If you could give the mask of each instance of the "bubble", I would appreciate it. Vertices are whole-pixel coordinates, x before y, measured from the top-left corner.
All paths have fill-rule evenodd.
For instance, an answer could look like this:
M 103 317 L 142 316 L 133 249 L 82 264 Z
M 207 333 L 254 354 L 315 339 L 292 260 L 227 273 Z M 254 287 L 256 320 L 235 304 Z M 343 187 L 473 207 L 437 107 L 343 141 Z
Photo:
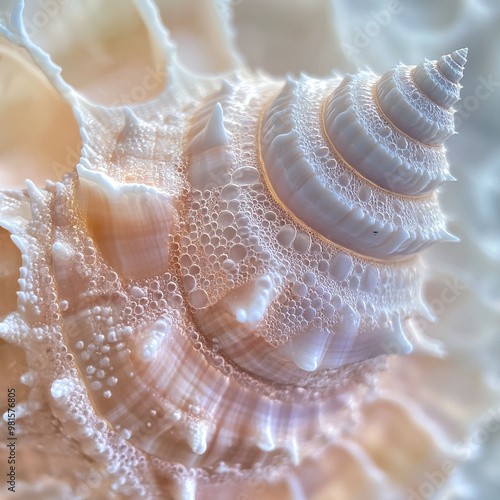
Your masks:
M 186 291 L 191 291 L 195 289 L 196 287 L 196 280 L 194 277 L 194 276 L 187 274 L 189 275 L 184 276 L 183 280 L 184 282 L 184 286 Z
M 189 270 L 189 273 L 194 276 L 196 276 L 200 274 L 201 270 L 199 266 L 197 265 L 192 265 Z
M 293 226 L 289 225 L 284 225 L 279 231 L 276 237 L 278 243 L 284 247 L 289 247 L 294 240 L 296 234 L 296 230 Z
M 321 253 L 322 251 L 321 245 L 319 243 L 315 242 L 314 241 L 311 245 L 310 251 L 313 253 Z
M 329 154 L 329 148 L 325 146 L 321 146 L 316 148 L 315 149 L 315 155 L 319 158 L 324 158 L 328 156 Z
M 390 127 L 386 126 L 384 126 L 378 130 L 379 135 L 383 138 L 388 137 L 391 133 L 391 131 Z
M 315 310 L 321 310 L 321 309 L 323 306 L 323 300 L 320 298 L 318 297 L 312 300 L 311 305 Z
M 345 279 L 351 270 L 352 266 L 352 259 L 347 253 L 341 252 L 335 256 L 332 260 L 330 264 L 330 274 L 335 278 L 339 280 Z
M 397 146 L 398 148 L 403 150 L 407 148 L 408 144 L 407 141 L 404 136 L 400 136 L 397 140 Z
M 223 270 L 228 271 L 230 271 L 235 265 L 234 261 L 230 259 L 226 259 L 222 264 L 222 266 Z
M 253 184 L 259 180 L 260 176 L 259 172 L 256 168 L 252 167 L 240 167 L 233 173 L 232 178 L 233 182 L 239 185 L 246 185 Z
M 159 290 L 160 286 L 159 282 L 155 280 L 150 283 L 149 287 L 152 291 L 156 291 Z
M 172 306 L 174 307 L 178 307 L 182 305 L 183 301 L 182 296 L 179 294 L 173 294 L 170 300 Z
M 351 276 L 349 280 L 349 285 L 351 289 L 356 290 L 359 286 L 359 278 L 356 276 Z
M 341 174 L 338 179 L 338 184 L 343 187 L 345 188 L 345 187 L 349 186 L 349 185 L 351 181 L 351 176 L 348 172 Z
M 230 201 L 238 197 L 240 193 L 240 187 L 234 184 L 227 184 L 222 190 L 220 195 L 222 200 Z
M 307 286 L 302 283 L 301 283 L 298 282 L 293 285 L 292 289 L 295 294 L 300 297 L 304 297 L 307 293 Z
M 227 210 L 224 210 L 219 214 L 218 219 L 218 223 L 220 227 L 225 228 L 230 225 L 233 221 L 234 217 L 233 213 Z
M 250 221 L 248 217 L 244 214 L 240 212 L 238 213 L 237 213 L 235 217 L 236 223 L 239 228 L 246 227 L 250 225 Z
M 231 212 L 236 213 L 238 212 L 240 206 L 240 202 L 237 200 L 233 200 L 229 202 L 228 207 Z
M 358 195 L 361 201 L 364 202 L 368 202 L 372 194 L 372 191 L 370 187 L 365 185 L 362 185 L 358 191 Z
M 131 296 L 136 299 L 139 299 L 145 296 L 146 294 L 142 289 L 136 286 L 135 286 L 131 288 Z
M 310 287 L 314 286 L 316 279 L 315 275 L 311 272 L 306 272 L 302 276 L 304 284 L 305 284 Z
M 309 234 L 303 231 L 299 231 L 296 236 L 293 242 L 293 247 L 298 253 L 303 254 L 307 253 L 310 248 L 311 244 L 311 238 Z
M 230 248 L 229 252 L 229 256 L 233 261 L 238 262 L 244 259 L 247 255 L 247 251 L 246 247 L 242 244 L 235 244 Z
M 328 262 L 325 260 L 321 260 L 318 264 L 318 270 L 322 273 L 328 273 L 330 266 L 329 262 Z
M 269 211 L 265 213 L 264 216 L 267 221 L 273 222 L 277 220 L 277 216 L 275 212 L 271 211 Z
M 193 308 L 200 308 L 205 307 L 208 303 L 208 297 L 207 293 L 203 290 L 199 289 L 194 291 L 189 294 L 189 301 Z
M 323 313 L 326 318 L 331 318 L 334 316 L 335 312 L 335 308 L 330 304 L 327 304 L 324 306 Z
M 303 317 L 308 322 L 313 320 L 316 316 L 316 312 L 314 308 L 310 307 L 308 307 L 308 308 L 304 310 Z

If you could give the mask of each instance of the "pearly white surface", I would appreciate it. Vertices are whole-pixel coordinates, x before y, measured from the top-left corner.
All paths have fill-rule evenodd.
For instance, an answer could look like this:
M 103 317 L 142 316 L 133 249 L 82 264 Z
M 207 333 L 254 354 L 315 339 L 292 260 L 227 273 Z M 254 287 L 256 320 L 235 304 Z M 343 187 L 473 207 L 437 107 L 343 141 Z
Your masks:
M 427 262 L 431 271 L 441 270 L 447 274 L 444 282 L 439 273 L 434 275 L 435 287 L 427 291 L 429 304 L 440 325 L 445 318 L 452 323 L 446 332 L 430 328 L 431 335 L 444 340 L 453 360 L 460 360 L 454 380 L 451 367 L 424 381 L 421 377 L 428 367 L 413 356 L 404 359 L 400 376 L 416 382 L 420 395 L 412 394 L 428 411 L 431 418 L 421 420 L 432 434 L 440 426 L 451 430 L 463 416 L 473 418 L 463 409 L 471 407 L 470 396 L 477 394 L 480 383 L 485 380 L 492 389 L 498 389 L 496 353 L 498 348 L 498 283 L 496 271 L 498 267 L 500 232 L 497 215 L 498 157 L 498 60 L 495 41 L 498 36 L 498 4 L 494 2 L 392 2 L 396 9 L 387 22 L 380 11 L 389 7 L 387 2 L 339 1 L 314 3 L 312 11 L 322 13 L 317 23 L 308 23 L 319 33 L 328 32 L 329 37 L 321 37 L 321 54 L 340 54 L 339 45 L 352 43 L 358 28 L 363 30 L 368 22 L 379 19 L 378 35 L 368 38 L 368 44 L 348 56 L 360 66 L 368 64 L 379 73 L 399 61 L 408 62 L 422 60 L 424 56 L 435 58 L 445 51 L 466 45 L 471 48 L 470 61 L 464 81 L 463 96 L 470 99 L 458 105 L 457 115 L 460 138 L 451 138 L 449 145 L 453 174 L 460 180 L 454 185 L 443 186 L 440 195 L 446 210 L 455 220 L 453 228 L 463 239 L 463 243 L 429 252 Z M 488 466 L 495 463 L 495 440 L 492 433 L 476 459 L 459 470 L 450 490 L 447 486 L 435 493 L 440 500 L 459 495 L 471 498 L 494 498 L 497 487 L 495 474 L 488 474 Z M 264 60 L 277 72 L 311 67 L 328 74 L 333 67 L 344 69 L 348 65 L 344 57 L 337 58 L 338 64 L 329 56 L 327 65 L 320 67 L 325 60 L 313 45 L 315 37 L 288 37 L 299 51 L 286 44 L 279 55 L 267 49 Z M 304 24 L 304 15 L 298 15 L 291 1 L 285 10 L 279 1 L 271 6 L 277 14 L 270 30 L 267 16 L 258 16 L 251 22 L 273 39 L 281 39 L 284 32 L 297 33 L 295 27 Z M 302 256 L 318 245 L 307 232 L 284 226 L 278 244 Z M 87 456 L 103 458 L 100 440 L 109 435 L 90 416 L 87 433 L 94 433 L 95 442 L 83 440 L 82 448 Z M 173 492 L 179 498 L 190 500 L 195 497 L 196 481 L 184 477 Z M 199 429 L 194 426 L 184 436 L 195 453 L 203 450 L 203 439 L 194 439 Z M 375 461 L 366 452 L 363 470 L 374 470 L 384 478 L 381 483 L 390 495 L 384 473 L 374 465 Z M 0 329 L 7 339 L 7 329 L 23 332 L 17 317 L 11 315 Z M 256 428 L 255 441 L 265 448 L 270 446 L 266 425 Z M 233 6 L 248 13 L 271 2 L 254 1 Z M 254 173 L 244 170 L 237 178 L 244 183 L 231 185 L 230 190 L 245 189 L 245 180 Z M 469 386 L 469 396 L 457 401 L 456 392 L 468 381 L 477 383 Z M 354 273 L 355 262 L 333 266 L 341 274 Z M 373 288 L 372 276 L 368 272 L 358 283 L 368 290 Z M 22 286 L 33 286 L 25 279 L 32 270 L 31 263 L 26 259 Z M 73 415 L 68 412 L 58 416 L 69 429 Z M 279 498 L 268 484 L 267 490 L 257 498 Z M 15 235 L 16 243 L 24 253 L 31 247 L 22 239 Z M 33 202 L 33 213 L 39 218 L 42 203 Z M 145 155 L 143 150 L 136 158 L 142 171 L 148 171 L 141 162 Z M 454 282 L 452 276 L 459 276 L 469 290 Z M 34 292 L 26 289 L 26 298 L 36 303 Z M 392 450 L 390 438 L 378 450 Z M 406 455 L 403 447 L 396 452 L 402 463 Z M 450 419 L 444 419 L 440 410 L 452 410 Z M 353 483 L 360 483 L 363 473 L 359 470 Z M 75 388 L 74 394 L 84 398 L 82 388 Z M 306 496 L 308 483 L 306 474 L 302 479 Z M 35 328 L 34 332 L 42 341 L 44 333 Z M 243 254 L 239 247 L 233 253 L 237 259 Z M 304 13 L 306 4 L 300 3 L 298 13 Z M 51 247 L 57 256 L 62 247 Z M 94 142 L 97 152 L 93 159 L 99 158 L 99 148 Z M 373 431 L 371 439 L 383 434 Z M 395 485 L 401 478 L 391 476 Z M 323 269 L 332 262 L 322 261 Z M 393 492 L 395 498 L 400 498 L 401 492 Z M 316 50 L 318 58 L 309 57 Z M 174 303 L 179 295 L 171 294 Z M 333 31 L 325 20 L 331 20 Z M 366 439 L 367 450 L 372 441 Z M 302 494 L 302 487 L 293 489 Z M 124 439 L 131 437 L 124 431 Z M 120 490 L 118 482 L 112 486 Z M 301 286 L 295 290 L 302 294 Z

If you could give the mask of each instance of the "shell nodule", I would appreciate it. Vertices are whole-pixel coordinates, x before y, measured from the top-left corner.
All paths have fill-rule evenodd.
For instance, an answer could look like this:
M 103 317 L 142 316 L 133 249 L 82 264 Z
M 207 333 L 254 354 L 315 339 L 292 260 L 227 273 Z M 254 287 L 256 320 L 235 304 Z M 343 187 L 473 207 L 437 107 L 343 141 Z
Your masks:
M 5 302 L 0 329 L 2 338 L 26 347 L 28 369 L 37 374 L 52 364 L 38 382 L 63 430 L 89 460 L 107 464 L 107 477 L 116 477 L 115 468 L 123 467 L 123 493 L 143 473 L 161 490 L 182 499 L 194 498 L 197 481 L 208 484 L 275 474 L 315 457 L 319 450 L 339 442 L 389 354 L 407 354 L 420 345 L 411 321 L 430 315 L 420 298 L 423 275 L 419 252 L 436 241 L 451 239 L 434 190 L 450 177 L 443 142 L 453 134 L 453 114 L 467 53 L 466 48 L 410 68 L 401 64 L 380 77 L 368 71 L 319 81 L 305 76 L 280 84 L 264 76 L 234 75 L 215 88 L 213 80 L 198 78 L 192 86 L 172 57 L 167 88 L 151 101 L 131 106 L 97 107 L 66 83 L 46 53 L 36 47 L 12 18 L 6 28 L 8 36 L 26 49 L 71 106 L 80 123 L 83 147 L 79 164 L 55 184 L 0 193 L 0 225 L 6 265 L 20 269 L 18 304 Z M 152 9 L 140 7 L 153 33 L 161 31 Z

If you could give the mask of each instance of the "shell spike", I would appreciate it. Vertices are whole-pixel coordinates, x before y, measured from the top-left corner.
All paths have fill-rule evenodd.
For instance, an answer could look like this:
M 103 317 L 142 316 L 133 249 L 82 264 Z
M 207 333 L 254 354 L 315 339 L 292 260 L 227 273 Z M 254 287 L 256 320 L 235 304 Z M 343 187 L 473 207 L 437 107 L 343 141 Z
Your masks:
M 181 433 L 184 437 L 188 445 L 195 454 L 200 455 L 204 454 L 207 449 L 207 437 L 208 429 L 206 424 L 201 422 L 193 423 L 185 428 Z
M 183 477 L 176 480 L 170 490 L 170 492 L 174 500 L 195 500 L 196 496 L 196 488 L 197 484 L 194 478 L 190 477 Z
M 419 302 L 418 300 L 417 307 L 418 313 L 421 317 L 422 318 L 428 322 L 433 323 L 437 321 L 437 317 L 430 309 L 425 303 L 422 297 L 420 297 Z
M 212 111 L 205 127 L 193 140 L 189 145 L 189 149 L 196 154 L 214 148 L 229 145 L 230 142 L 224 126 L 224 120 L 223 109 L 220 103 L 217 102 Z
M 292 74 L 288 73 L 286 76 L 284 85 L 283 89 L 288 89 L 292 91 L 297 87 L 297 84 L 294 79 Z M 303 76 L 301 73 L 300 78 L 303 78 Z
M 445 242 L 460 242 L 460 238 L 459 238 L 446 230 L 443 230 L 440 234 L 440 241 Z
M 83 214 L 89 231 L 105 259 L 120 274 L 128 278 L 141 279 L 165 272 L 168 266 L 168 247 L 166 243 L 172 221 L 172 208 L 167 197 L 160 191 L 141 184 L 122 184 L 103 173 L 88 170 L 81 165 L 77 165 L 78 181 L 79 179 L 76 201 Z
M 226 96 L 230 95 L 234 92 L 234 88 L 232 84 L 226 79 L 223 79 L 221 85 L 219 92 L 221 96 Z
M 126 127 L 130 127 L 141 124 L 140 123 L 140 121 L 138 117 L 134 111 L 130 106 L 125 106 L 123 109 L 125 120 Z
M 216 146 L 229 145 L 229 140 L 223 122 L 224 122 L 223 109 L 219 101 L 214 107 L 213 111 L 210 117 L 205 130 L 205 136 L 206 140 Z
M 10 235 L 12 241 L 20 251 L 21 251 L 22 255 L 26 255 L 28 252 L 28 245 L 26 241 L 17 235 L 15 234 L 11 234 L 11 237 Z
M 187 151 L 190 157 L 189 176 L 189 181 L 194 188 L 202 190 L 209 189 L 218 185 L 224 185 L 229 181 L 234 155 L 227 149 L 231 142 L 225 129 L 223 108 L 220 102 L 216 102 L 207 116 L 204 112 L 195 118 L 190 135 L 190 140 Z
M 440 358 L 444 358 L 446 354 L 445 348 L 442 342 L 437 340 L 426 337 L 421 331 L 417 324 L 410 322 L 407 327 L 414 353 L 420 353 Z
M 27 189 L 29 195 L 31 211 L 33 218 L 35 218 L 40 215 L 40 211 L 43 206 L 45 197 L 44 191 L 38 188 L 31 180 L 27 179 L 26 181 Z

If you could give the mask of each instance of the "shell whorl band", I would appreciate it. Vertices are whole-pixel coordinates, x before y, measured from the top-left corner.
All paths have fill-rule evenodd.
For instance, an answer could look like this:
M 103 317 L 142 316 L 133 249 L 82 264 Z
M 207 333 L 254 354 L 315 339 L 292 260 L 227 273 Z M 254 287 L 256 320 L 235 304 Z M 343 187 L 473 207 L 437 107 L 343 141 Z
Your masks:
M 367 72 L 347 76 L 339 83 L 335 81 L 330 85 L 303 77 L 299 82 L 288 80 L 265 114 L 261 134 L 261 149 L 267 177 L 277 197 L 296 217 L 328 239 L 369 257 L 384 259 L 412 255 L 435 241 L 450 238 L 433 192 L 443 181 L 451 179 L 442 141 L 453 133 L 453 108 L 444 107 L 457 101 L 459 88 L 458 82 L 467 52 L 462 49 L 431 63 L 427 61 L 414 69 L 401 65 L 379 78 Z M 323 141 L 311 144 L 305 131 L 314 120 L 324 123 Z M 446 74 L 438 70 L 447 67 Z M 456 80 L 450 81 L 445 74 Z

